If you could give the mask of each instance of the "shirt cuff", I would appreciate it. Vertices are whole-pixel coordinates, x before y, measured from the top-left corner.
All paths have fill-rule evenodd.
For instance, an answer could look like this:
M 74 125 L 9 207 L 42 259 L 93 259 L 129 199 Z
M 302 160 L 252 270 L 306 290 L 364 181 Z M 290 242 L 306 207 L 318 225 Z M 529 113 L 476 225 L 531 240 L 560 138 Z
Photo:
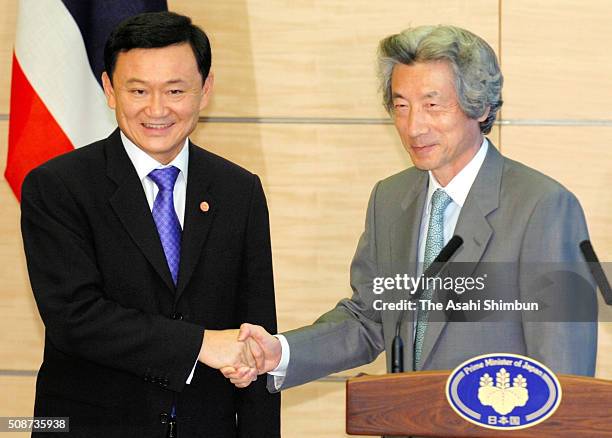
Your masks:
M 285 376 L 281 376 L 273 375 L 273 381 L 275 390 L 280 390 L 285 379 Z
M 197 366 L 198 361 L 196 358 L 196 360 L 190 374 L 187 379 L 186 382 L 186 384 L 190 384 L 193 378 L 196 366 Z
M 280 340 L 281 346 L 281 358 L 279 363 L 277 367 L 273 370 L 267 373 L 274 376 L 280 376 L 285 377 L 290 357 L 290 349 L 288 343 L 286 339 L 283 335 L 278 334 L 273 336 Z
M 273 376 L 275 389 L 279 390 L 283 383 L 285 379 L 287 369 L 290 357 L 290 348 L 288 343 L 286 339 L 283 335 L 278 334 L 273 336 L 280 340 L 281 346 L 281 359 L 277 367 L 273 370 L 267 373 Z

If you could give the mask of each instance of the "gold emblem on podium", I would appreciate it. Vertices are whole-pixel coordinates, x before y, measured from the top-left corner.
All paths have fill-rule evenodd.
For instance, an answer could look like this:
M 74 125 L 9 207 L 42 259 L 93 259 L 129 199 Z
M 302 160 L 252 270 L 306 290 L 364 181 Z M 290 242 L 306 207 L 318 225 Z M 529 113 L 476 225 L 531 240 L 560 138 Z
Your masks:
M 505 368 L 501 368 L 496 374 L 495 383 L 489 374 L 485 373 L 480 379 L 480 387 L 478 390 L 478 400 L 485 406 L 491 406 L 498 414 L 505 415 L 509 413 L 516 407 L 524 407 L 529 398 L 529 394 L 527 388 L 527 382 L 522 374 L 518 374 L 512 381 L 512 387 L 510 384 L 511 375 L 507 372 Z

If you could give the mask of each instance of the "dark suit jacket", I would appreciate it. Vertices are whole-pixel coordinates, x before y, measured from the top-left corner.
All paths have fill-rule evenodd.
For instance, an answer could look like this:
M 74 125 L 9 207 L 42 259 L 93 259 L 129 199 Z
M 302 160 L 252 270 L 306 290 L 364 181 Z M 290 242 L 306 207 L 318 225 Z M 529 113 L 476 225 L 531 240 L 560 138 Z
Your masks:
M 69 416 L 72 436 L 163 437 L 166 429 L 160 418 L 176 403 L 179 437 L 279 437 L 280 397 L 267 393 L 264 378 L 245 389 L 236 389 L 221 373 L 198 362 L 191 385 L 184 384 L 198 356 L 204 330 L 238 328 L 241 322 L 261 323 L 269 332 L 276 332 L 276 322 L 267 206 L 259 177 L 190 143 L 185 215 L 178 286 L 173 284 L 152 216 L 140 181 L 116 130 L 110 137 L 51 160 L 29 173 L 22 188 L 22 231 L 32 289 L 46 329 L 44 359 L 38 375 L 34 413 L 38 416 Z M 210 210 L 204 213 L 200 208 L 201 201 L 209 202 Z

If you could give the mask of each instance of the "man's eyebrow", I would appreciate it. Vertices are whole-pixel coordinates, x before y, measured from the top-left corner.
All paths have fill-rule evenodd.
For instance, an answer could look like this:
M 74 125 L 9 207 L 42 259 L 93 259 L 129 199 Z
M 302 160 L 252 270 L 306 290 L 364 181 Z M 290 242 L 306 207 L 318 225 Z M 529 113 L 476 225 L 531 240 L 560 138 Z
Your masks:
M 135 78 L 131 78 L 126 81 L 126 84 L 146 84 L 146 82 L 142 80 Z
M 126 81 L 126 84 L 148 84 L 148 82 L 144 80 L 136 78 L 131 78 Z M 176 84 L 183 84 L 187 82 L 182 79 L 177 79 L 172 79 L 165 82 L 165 84 L 169 85 Z
M 426 93 L 421 97 L 426 99 L 430 98 L 439 97 L 440 95 L 441 94 L 437 91 L 433 90 L 431 91 Z M 398 98 L 402 99 L 406 99 L 401 93 L 397 92 L 392 92 L 392 99 Z
M 182 79 L 173 79 L 166 81 L 165 84 L 183 84 L 187 82 Z

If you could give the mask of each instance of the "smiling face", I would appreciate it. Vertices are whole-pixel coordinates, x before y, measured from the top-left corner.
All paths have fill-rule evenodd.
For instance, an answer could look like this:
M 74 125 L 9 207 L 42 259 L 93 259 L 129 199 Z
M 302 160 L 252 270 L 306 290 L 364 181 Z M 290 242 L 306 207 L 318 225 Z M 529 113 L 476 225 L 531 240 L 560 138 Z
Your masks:
M 478 123 L 486 119 L 488 111 L 478 119 L 472 119 L 465 115 L 459 104 L 454 82 L 454 76 L 451 66 L 445 61 L 417 62 L 411 65 L 398 64 L 393 68 L 391 85 L 394 122 L 403 144 L 416 167 L 423 170 L 430 170 L 443 187 L 474 157 L 482 142 L 482 136 Z
M 134 49 L 119 53 L 116 61 L 112 84 L 106 72 L 102 75 L 104 90 L 108 104 L 115 111 L 118 124 L 122 132 L 137 146 L 159 162 L 166 164 L 176 157 L 182 148 L 188 135 L 194 130 L 198 121 L 199 111 L 207 105 L 212 89 L 213 77 L 211 72 L 203 84 L 191 46 L 187 43 L 183 43 L 160 48 Z

